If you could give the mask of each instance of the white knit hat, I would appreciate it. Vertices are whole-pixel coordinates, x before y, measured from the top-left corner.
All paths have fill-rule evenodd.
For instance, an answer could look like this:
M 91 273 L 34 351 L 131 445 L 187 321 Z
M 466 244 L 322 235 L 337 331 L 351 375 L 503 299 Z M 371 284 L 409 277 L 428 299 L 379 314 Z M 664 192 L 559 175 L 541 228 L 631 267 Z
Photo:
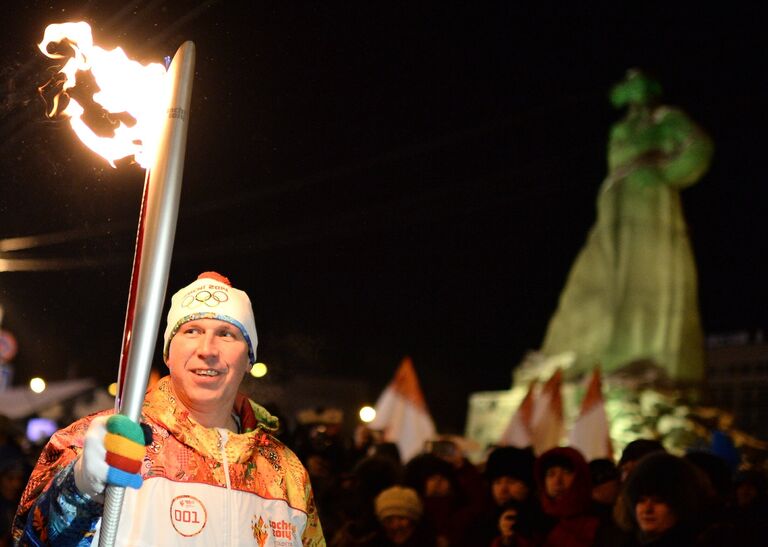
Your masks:
M 183 324 L 198 319 L 216 319 L 227 322 L 239 328 L 244 337 L 249 349 L 249 362 L 254 365 L 258 340 L 253 312 L 250 300 L 246 292 L 233 288 L 227 278 L 215 272 L 203 272 L 196 280 L 173 295 L 165 329 L 163 357 L 167 361 L 169 353 L 170 341 Z

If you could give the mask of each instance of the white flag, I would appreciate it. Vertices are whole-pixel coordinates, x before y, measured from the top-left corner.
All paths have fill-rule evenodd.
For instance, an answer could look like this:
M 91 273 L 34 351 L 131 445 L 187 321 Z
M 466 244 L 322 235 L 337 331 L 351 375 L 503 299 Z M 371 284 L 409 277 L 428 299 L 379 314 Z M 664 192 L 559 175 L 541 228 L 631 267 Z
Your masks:
M 559 445 L 564 432 L 563 407 L 561 391 L 562 379 L 562 372 L 559 367 L 543 387 L 541 393 L 535 402 L 531 426 L 534 451 L 538 455 L 549 449 Z
M 599 458 L 612 458 L 612 447 L 610 437 L 610 430 L 606 413 L 604 400 L 602 394 L 600 370 L 598 366 L 593 372 L 588 388 L 581 406 L 581 411 L 570 433 L 570 445 L 582 452 L 587 461 Z
M 421 452 L 426 441 L 435 437 L 436 431 L 433 421 L 429 413 L 414 367 L 410 358 L 406 356 L 402 361 L 393 379 L 380 396 L 375 406 L 376 416 L 370 427 L 375 430 L 382 430 L 386 441 L 397 443 L 402 459 L 404 463 Z
M 520 448 L 527 448 L 533 444 L 532 437 L 532 421 L 534 406 L 534 391 L 536 384 L 536 379 L 530 383 L 528 392 L 513 415 L 509 423 L 500 438 L 498 444 L 501 446 L 512 446 Z

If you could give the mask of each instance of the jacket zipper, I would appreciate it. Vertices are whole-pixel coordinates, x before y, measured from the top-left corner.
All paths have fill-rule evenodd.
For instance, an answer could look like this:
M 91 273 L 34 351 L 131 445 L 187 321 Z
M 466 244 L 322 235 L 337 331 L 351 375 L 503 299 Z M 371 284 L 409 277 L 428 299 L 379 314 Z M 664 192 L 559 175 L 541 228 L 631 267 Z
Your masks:
M 225 477 L 225 482 L 227 491 L 224 508 L 225 536 L 222 545 L 231 545 L 230 531 L 232 527 L 231 506 L 231 484 L 229 470 L 229 466 L 225 447 L 228 439 L 228 435 L 229 431 L 227 429 L 217 428 L 219 435 L 219 445 Z

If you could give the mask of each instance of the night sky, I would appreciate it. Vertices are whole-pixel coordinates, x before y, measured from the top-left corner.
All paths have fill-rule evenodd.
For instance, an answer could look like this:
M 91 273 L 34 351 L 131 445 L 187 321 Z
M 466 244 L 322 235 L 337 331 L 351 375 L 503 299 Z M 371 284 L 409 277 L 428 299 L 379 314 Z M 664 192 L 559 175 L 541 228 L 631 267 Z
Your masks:
M 607 103 L 608 89 L 631 67 L 645 67 L 662 81 L 666 102 L 682 107 L 712 135 L 717 151 L 709 174 L 682 195 L 698 265 L 702 317 L 707 334 L 764 328 L 766 321 L 766 105 L 765 34 L 756 11 L 663 11 L 650 7 L 533 8 L 533 2 L 472 3 L 459 9 L 440 2 L 251 2 L 100 2 L 10 2 L 0 46 L 0 259 L 31 259 L 36 271 L 0 272 L 0 304 L 6 309 L 2 326 L 17 337 L 16 384 L 40 374 L 51 380 L 89 375 L 106 384 L 116 375 L 144 171 L 125 160 L 114 170 L 77 141 L 65 121 L 47 120 L 36 88 L 47 80 L 51 64 L 36 48 L 47 23 L 88 20 L 99 46 L 122 46 L 133 59 L 159 62 L 187 39 L 196 42 L 197 59 L 180 215 L 169 283 L 171 293 L 206 270 L 219 270 L 252 296 L 259 335 L 259 356 L 280 377 L 305 373 L 339 375 L 369 383 L 371 403 L 391 377 L 402 355 L 411 355 L 440 430 L 462 430 L 469 392 L 509 388 L 512 370 L 527 350 L 538 348 L 571 265 L 594 220 L 596 194 L 605 172 L 605 144 L 609 125 L 622 116 Z M 48 241 L 10 252 L 7 238 L 52 234 Z

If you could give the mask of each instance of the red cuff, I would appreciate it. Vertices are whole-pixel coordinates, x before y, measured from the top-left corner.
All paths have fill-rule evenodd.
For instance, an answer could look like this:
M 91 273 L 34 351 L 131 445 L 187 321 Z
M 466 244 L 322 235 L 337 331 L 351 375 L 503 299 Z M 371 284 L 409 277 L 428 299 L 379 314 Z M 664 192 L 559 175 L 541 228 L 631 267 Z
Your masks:
M 142 460 L 136 460 L 128 458 L 112 452 L 107 452 L 106 459 L 107 464 L 115 468 L 120 469 L 128 473 L 139 473 L 141 468 Z

